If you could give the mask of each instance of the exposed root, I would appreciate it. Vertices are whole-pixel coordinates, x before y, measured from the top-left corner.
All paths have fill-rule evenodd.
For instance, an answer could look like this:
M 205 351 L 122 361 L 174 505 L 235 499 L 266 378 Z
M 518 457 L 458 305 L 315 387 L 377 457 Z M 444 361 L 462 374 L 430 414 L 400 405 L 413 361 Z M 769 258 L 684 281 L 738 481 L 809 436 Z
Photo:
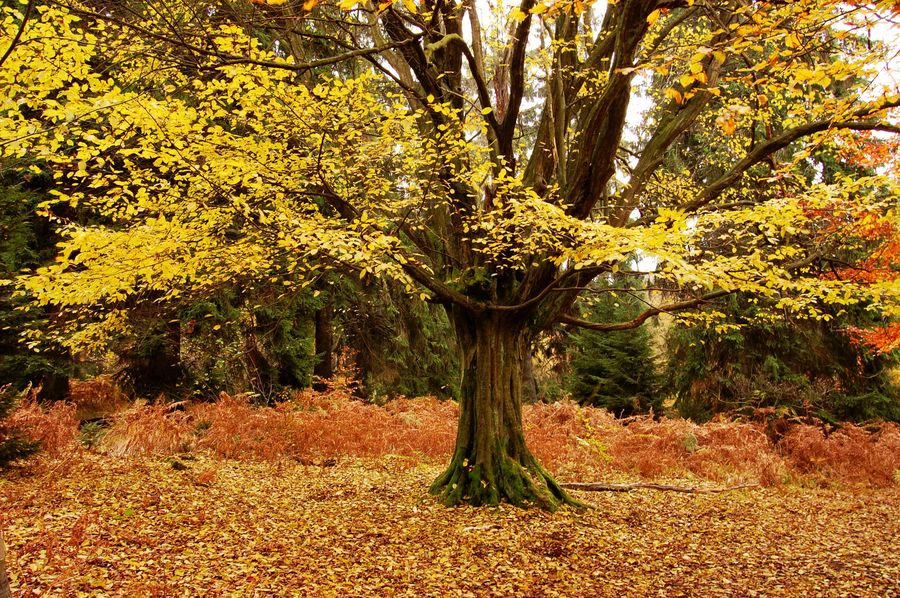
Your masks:
M 486 505 L 497 505 L 502 501 L 522 508 L 535 507 L 553 511 L 564 505 L 582 508 L 586 506 L 574 499 L 535 461 L 526 466 L 506 457 L 492 468 L 487 468 L 481 464 L 470 465 L 466 459 L 454 458 L 449 467 L 435 480 L 430 489 L 431 494 L 436 495 L 441 503 L 448 506 L 467 504 L 475 506 Z

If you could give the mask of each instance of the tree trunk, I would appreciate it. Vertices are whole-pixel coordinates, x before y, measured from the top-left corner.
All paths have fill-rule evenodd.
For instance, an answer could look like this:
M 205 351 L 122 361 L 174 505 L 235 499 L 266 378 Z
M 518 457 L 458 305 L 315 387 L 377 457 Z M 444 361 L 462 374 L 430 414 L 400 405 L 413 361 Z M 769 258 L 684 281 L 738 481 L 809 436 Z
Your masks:
M 524 386 L 523 395 L 523 402 L 527 404 L 533 404 L 537 402 L 539 398 L 539 389 L 536 377 L 534 372 L 533 353 L 533 349 L 528 346 L 525 356 L 523 366 L 523 382 Z
M 530 340 L 524 323 L 493 313 L 481 316 L 454 311 L 453 317 L 461 350 L 461 367 L 463 375 L 456 446 L 449 468 L 432 484 L 431 493 L 437 495 L 444 504 L 496 505 L 502 500 L 518 506 L 538 506 L 552 510 L 563 504 L 576 504 L 540 465 L 526 446 L 522 424 L 523 371 Z
M 327 303 L 315 312 L 315 350 L 317 359 L 313 373 L 318 380 L 313 387 L 324 388 L 322 381 L 331 379 L 334 374 L 333 345 L 334 341 L 333 316 L 333 298 L 329 297 Z
M 11 598 L 11 590 L 6 565 L 6 547 L 2 531 L 0 531 L 0 598 Z
M 154 400 L 158 395 L 167 393 L 178 394 L 184 377 L 184 370 L 181 359 L 181 324 L 177 321 L 156 324 L 147 334 L 142 342 L 121 356 L 125 364 L 124 373 L 135 395 Z

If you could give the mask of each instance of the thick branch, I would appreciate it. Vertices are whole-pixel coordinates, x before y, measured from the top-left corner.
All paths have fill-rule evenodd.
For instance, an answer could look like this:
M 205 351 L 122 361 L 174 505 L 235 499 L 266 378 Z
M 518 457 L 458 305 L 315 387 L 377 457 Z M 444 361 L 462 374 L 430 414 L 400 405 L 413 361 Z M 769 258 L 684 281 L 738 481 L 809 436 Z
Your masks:
M 637 328 L 644 324 L 648 319 L 662 313 L 668 313 L 693 308 L 718 298 L 731 294 L 733 291 L 720 290 L 709 293 L 698 298 L 682 301 L 648 309 L 629 321 L 616 323 L 597 323 L 577 318 L 563 314 L 557 317 L 558 322 L 576 326 L 587 329 L 604 332 L 626 330 Z
M 666 152 L 676 139 L 692 125 L 712 98 L 713 94 L 706 90 L 700 90 L 680 109 L 673 101 L 670 105 L 670 110 L 675 113 L 670 119 L 660 125 L 646 145 L 630 178 L 628 187 L 621 196 L 619 213 L 610 220 L 617 226 L 625 225 L 650 177 L 664 160 Z M 722 64 L 713 57 L 707 67 L 708 87 L 714 87 L 717 83 Z
M 830 129 L 874 130 L 898 133 L 900 129 L 896 126 L 885 122 L 877 121 L 853 120 L 838 122 L 827 120 L 822 120 L 789 129 L 780 135 L 757 146 L 744 158 L 732 167 L 730 171 L 715 181 L 681 209 L 687 212 L 695 211 L 713 201 L 740 178 L 750 168 L 799 139 Z M 880 111 L 900 106 L 900 97 L 883 103 L 879 106 L 860 109 L 851 115 L 853 119 L 865 119 Z
M 477 58 L 461 36 L 454 34 L 455 35 L 445 37 L 445 43 L 458 45 L 466 58 L 475 83 L 480 105 L 483 109 L 491 110 L 483 116 L 489 127 L 488 137 L 492 146 L 496 146 L 496 137 L 500 129 L 500 124 L 497 120 L 491 104 L 490 93 L 481 71 Z
M 570 204 L 566 211 L 568 215 L 581 219 L 588 217 L 596 204 L 606 196 L 608 184 L 615 173 L 616 148 L 620 145 L 622 133 L 625 126 L 634 70 L 633 60 L 636 50 L 647 31 L 646 17 L 653 9 L 652 3 L 627 2 L 614 5 L 610 8 L 610 15 L 616 15 L 605 20 L 604 27 L 615 40 L 609 67 L 609 79 L 600 97 L 589 105 L 577 124 L 580 134 L 578 145 L 570 153 L 571 158 L 568 166 L 567 185 L 562 191 Z
M 456 304 L 467 310 L 480 313 L 489 309 L 488 305 L 472 299 L 448 286 L 431 275 L 423 267 L 413 260 L 408 259 L 400 265 L 406 273 L 417 282 L 426 288 L 437 296 L 441 302 Z
M 515 29 L 514 38 L 508 56 L 509 82 L 509 97 L 500 127 L 499 143 L 501 154 L 507 157 L 512 161 L 512 151 L 515 128 L 525 89 L 525 70 L 524 66 L 528 39 L 532 18 L 531 10 L 535 4 L 535 0 L 522 0 L 519 10 L 526 15 Z

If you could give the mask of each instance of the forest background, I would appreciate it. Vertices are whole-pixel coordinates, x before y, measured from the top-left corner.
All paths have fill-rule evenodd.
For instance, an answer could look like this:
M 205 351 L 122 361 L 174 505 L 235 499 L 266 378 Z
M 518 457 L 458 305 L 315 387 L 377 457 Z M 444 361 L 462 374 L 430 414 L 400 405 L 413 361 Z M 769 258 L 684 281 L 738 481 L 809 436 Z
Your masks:
M 167 592 L 182 582 L 161 581 L 130 552 L 189 500 L 214 510 L 199 493 L 216 491 L 225 505 L 239 488 L 253 488 L 291 513 L 310 507 L 323 522 L 346 491 L 359 529 L 373 529 L 366 507 L 401 526 L 397 507 L 444 518 L 418 495 L 430 476 L 432 492 L 446 505 L 583 506 L 576 482 L 644 479 L 697 495 L 715 483 L 734 490 L 747 513 L 792 509 L 791 488 L 833 517 L 835 536 L 823 540 L 798 522 L 797 541 L 812 542 L 816 573 L 803 590 L 878 591 L 899 565 L 880 551 L 892 529 L 866 518 L 855 555 L 872 565 L 862 577 L 822 556 L 850 536 L 861 504 L 863 513 L 894 513 L 900 468 L 898 164 L 897 2 L 713 2 L 667 0 L 474 2 L 229 2 L 225 1 L 4 2 L 0 108 L 0 464 L 12 546 L 15 578 L 45 590 Z M 471 539 L 495 525 L 466 509 L 451 533 L 472 555 L 434 555 L 434 568 L 494 553 Z M 589 579 L 568 553 L 591 555 L 594 544 L 563 534 L 519 552 L 564 561 Z M 349 594 L 392 586 L 392 569 L 369 561 L 345 578 Z M 526 591 L 550 573 L 527 561 L 506 581 L 478 571 L 470 590 L 489 579 Z M 625 525 L 672 524 L 656 503 L 632 504 Z M 151 490 L 118 503 L 122 479 L 141 474 L 154 480 Z M 159 554 L 185 563 L 200 588 L 217 583 L 192 555 Z M 657 561 L 679 563 L 686 548 L 653 540 Z M 572 524 L 589 537 L 612 524 L 593 515 Z M 228 582 L 276 586 L 284 568 L 271 564 L 270 575 Z M 636 566 L 632 589 L 669 583 Z M 283 546 L 257 544 L 252 554 L 294 559 Z M 78 496 L 72 513 L 41 489 L 52 481 L 58 496 Z M 747 573 L 765 556 L 747 544 Z M 199 514 L 176 533 L 209 528 Z M 761 515 L 748 538 L 774 523 Z M 688 502 L 678 504 L 680 522 L 696 509 Z M 710 518 L 723 544 L 734 540 Z M 447 579 L 416 580 L 434 590 Z M 496 539 L 501 554 L 515 534 Z M 116 558 L 115 542 L 133 546 Z

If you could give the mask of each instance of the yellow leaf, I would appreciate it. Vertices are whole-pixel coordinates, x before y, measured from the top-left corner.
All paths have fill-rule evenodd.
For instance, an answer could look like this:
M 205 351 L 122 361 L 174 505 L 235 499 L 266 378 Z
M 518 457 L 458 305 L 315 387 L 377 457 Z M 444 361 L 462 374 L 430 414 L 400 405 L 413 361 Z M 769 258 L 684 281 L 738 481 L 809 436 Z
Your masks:
M 679 79 L 679 83 L 685 88 L 689 87 L 695 82 L 695 77 L 691 75 L 687 74 L 683 74 Z
M 789 34 L 785 39 L 785 45 L 789 48 L 793 49 L 798 48 L 802 46 L 802 41 L 799 35 L 795 32 Z
M 656 9 L 649 14 L 647 18 L 647 23 L 652 27 L 658 20 L 661 14 L 660 9 Z
M 805 68 L 800 68 L 793 72 L 794 79 L 800 82 L 806 81 L 810 79 L 814 76 L 814 72 L 809 69 Z
M 673 88 L 667 88 L 664 93 L 666 97 L 673 99 L 676 103 L 681 104 L 683 101 L 683 97 L 681 93 Z
M 716 122 L 726 135 L 730 136 L 734 134 L 737 126 L 735 120 L 729 115 L 722 115 L 717 118 Z

